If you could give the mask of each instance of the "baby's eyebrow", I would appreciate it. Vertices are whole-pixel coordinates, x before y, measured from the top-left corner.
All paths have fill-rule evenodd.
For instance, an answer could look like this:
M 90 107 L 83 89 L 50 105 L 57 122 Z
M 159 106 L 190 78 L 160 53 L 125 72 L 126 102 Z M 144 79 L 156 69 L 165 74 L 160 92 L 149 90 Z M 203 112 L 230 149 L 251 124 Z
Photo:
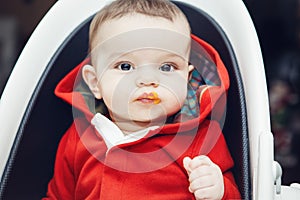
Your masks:
M 187 62 L 189 61 L 187 60 L 181 56 L 177 54 L 170 52 L 167 53 L 167 54 L 162 57 L 163 58 L 170 59 L 168 58 L 176 59 L 180 59 L 184 61 L 188 61 Z
M 114 52 L 112 53 L 106 58 L 112 62 L 118 59 L 118 58 L 122 58 L 121 57 L 126 55 L 128 53 L 120 52 Z

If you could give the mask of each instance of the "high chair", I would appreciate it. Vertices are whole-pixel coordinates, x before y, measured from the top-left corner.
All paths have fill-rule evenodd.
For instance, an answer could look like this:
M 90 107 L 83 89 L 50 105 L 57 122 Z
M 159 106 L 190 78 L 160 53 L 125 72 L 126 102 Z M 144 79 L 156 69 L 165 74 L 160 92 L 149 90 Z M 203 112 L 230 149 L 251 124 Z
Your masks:
M 28 41 L 21 54 L 8 81 L 0 101 L 0 173 L 1 177 L 0 192 L 0 199 L 39 199 L 46 194 L 47 185 L 52 176 L 56 150 L 60 139 L 72 121 L 72 108 L 53 95 L 54 89 L 58 82 L 75 66 L 87 56 L 89 23 L 96 12 L 110 1 L 108 0 L 60 0 L 52 7 L 39 24 Z M 187 16 L 192 28 L 192 33 L 210 43 L 219 53 L 230 75 L 231 86 L 228 93 L 227 106 L 223 131 L 235 164 L 233 171 L 243 199 L 264 200 L 283 199 L 292 200 L 300 199 L 300 188 L 297 183 L 290 186 L 281 186 L 281 167 L 274 159 L 273 138 L 270 128 L 270 119 L 266 81 L 262 56 L 258 39 L 253 23 L 245 6 L 241 0 L 230 0 L 226 1 L 214 0 L 178 0 L 174 2 Z

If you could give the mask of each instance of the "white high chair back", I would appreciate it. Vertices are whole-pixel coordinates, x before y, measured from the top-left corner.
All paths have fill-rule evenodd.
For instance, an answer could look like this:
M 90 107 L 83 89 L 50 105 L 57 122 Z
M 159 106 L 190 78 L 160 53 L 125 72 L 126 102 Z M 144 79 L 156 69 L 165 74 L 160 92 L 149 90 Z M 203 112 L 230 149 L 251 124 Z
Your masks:
M 95 13 L 110 0 L 92 0 L 88 1 L 80 0 L 59 0 L 49 11 L 33 33 L 16 64 L 1 98 L 0 105 L 0 172 L 1 176 L 0 199 L 39 199 L 45 195 L 48 182 L 52 176 L 56 150 L 59 140 L 72 121 L 72 112 L 70 107 L 54 96 L 53 92 L 56 85 L 70 70 L 86 57 L 88 46 L 88 29 L 89 23 Z M 229 72 L 231 81 L 231 87 L 228 94 L 227 110 L 224 127 L 224 133 L 235 162 L 234 174 L 243 199 L 253 199 L 266 200 L 275 198 L 274 187 L 273 158 L 273 150 L 266 82 L 262 57 L 258 40 L 252 21 L 242 1 L 238 0 L 221 1 L 217 0 L 182 0 L 174 1 L 188 17 L 192 28 L 192 33 L 207 41 L 215 47 L 221 56 Z

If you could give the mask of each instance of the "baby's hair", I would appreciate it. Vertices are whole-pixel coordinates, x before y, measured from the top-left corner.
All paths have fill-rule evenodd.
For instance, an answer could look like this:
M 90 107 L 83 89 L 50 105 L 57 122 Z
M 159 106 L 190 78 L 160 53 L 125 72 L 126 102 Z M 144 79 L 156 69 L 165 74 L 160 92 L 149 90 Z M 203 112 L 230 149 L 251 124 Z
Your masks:
M 171 2 L 167 0 L 117 0 L 107 5 L 97 13 L 92 21 L 90 26 L 89 39 L 89 53 L 93 49 L 95 36 L 101 25 L 105 22 L 112 19 L 117 19 L 130 14 L 137 13 L 149 16 L 157 17 L 161 17 L 166 19 L 172 21 L 178 16 L 186 18 L 182 12 L 176 5 Z

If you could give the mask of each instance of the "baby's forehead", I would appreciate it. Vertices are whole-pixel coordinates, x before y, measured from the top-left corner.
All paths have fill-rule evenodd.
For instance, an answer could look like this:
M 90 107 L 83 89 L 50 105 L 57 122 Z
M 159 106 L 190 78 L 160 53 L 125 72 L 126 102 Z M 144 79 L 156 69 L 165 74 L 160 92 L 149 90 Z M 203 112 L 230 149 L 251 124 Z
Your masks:
M 148 49 L 154 49 L 172 53 L 181 57 L 188 60 L 190 50 L 191 46 L 191 38 L 187 36 L 177 32 L 169 30 L 164 29 L 148 28 L 144 28 L 126 32 L 118 35 L 116 35 L 111 37 L 97 45 L 95 47 L 92 51 L 98 55 L 102 55 L 102 59 L 105 59 L 104 54 L 110 57 L 115 54 L 122 55 L 120 54 L 125 54 L 139 50 Z M 108 57 L 105 58 L 108 59 Z

